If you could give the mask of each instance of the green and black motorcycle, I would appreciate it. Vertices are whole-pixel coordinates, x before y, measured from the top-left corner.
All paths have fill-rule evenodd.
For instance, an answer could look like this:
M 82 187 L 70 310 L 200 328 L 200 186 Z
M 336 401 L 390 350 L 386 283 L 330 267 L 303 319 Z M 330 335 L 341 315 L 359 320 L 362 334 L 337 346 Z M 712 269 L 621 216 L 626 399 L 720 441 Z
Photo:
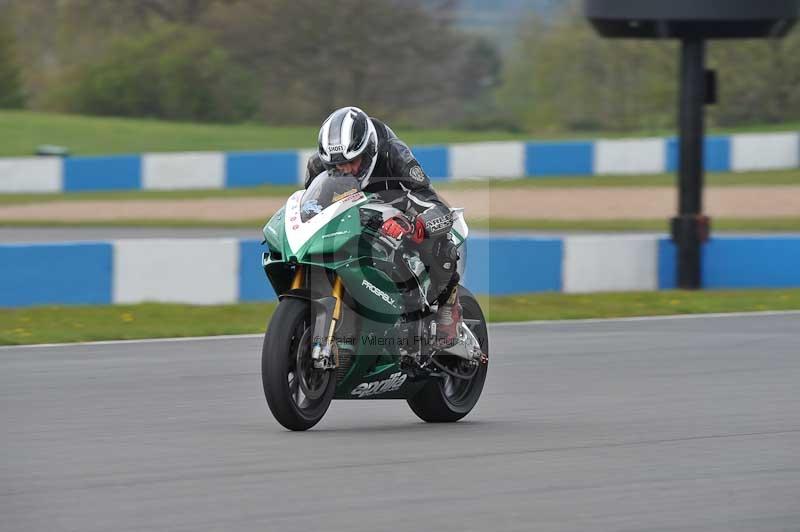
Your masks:
M 413 243 L 384 236 L 379 229 L 385 220 L 403 213 L 377 196 L 360 191 L 357 179 L 325 173 L 315 178 L 307 190 L 296 191 L 263 228 L 268 249 L 262 257 L 263 268 L 280 301 L 268 327 L 262 349 L 262 379 L 266 400 L 277 421 L 290 430 L 307 430 L 320 421 L 333 399 L 405 399 L 417 416 L 428 422 L 455 422 L 468 414 L 479 399 L 487 374 L 489 349 L 486 321 L 477 300 L 466 288 L 459 286 L 463 318 L 457 342 L 443 347 L 436 340 L 435 306 L 428 304 L 429 275 Z M 463 270 L 467 229 L 461 209 L 453 209 L 454 227 L 450 236 L 459 249 L 459 268 Z

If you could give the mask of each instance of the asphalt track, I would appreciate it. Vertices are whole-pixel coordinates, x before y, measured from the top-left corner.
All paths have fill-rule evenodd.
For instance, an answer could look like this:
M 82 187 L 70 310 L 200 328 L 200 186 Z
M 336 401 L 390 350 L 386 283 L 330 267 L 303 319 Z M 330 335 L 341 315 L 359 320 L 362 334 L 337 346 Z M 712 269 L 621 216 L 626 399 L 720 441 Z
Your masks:
M 260 338 L 125 343 L 0 349 L 0 423 L 3 429 L 0 469 L 0 530 L 5 531 L 300 531 L 631 530 L 798 531 L 800 523 L 800 314 L 493 326 L 490 371 L 485 393 L 473 414 L 458 424 L 427 425 L 417 420 L 403 401 L 335 402 L 320 426 L 306 433 L 287 433 L 270 417 L 262 393 L 259 374 Z

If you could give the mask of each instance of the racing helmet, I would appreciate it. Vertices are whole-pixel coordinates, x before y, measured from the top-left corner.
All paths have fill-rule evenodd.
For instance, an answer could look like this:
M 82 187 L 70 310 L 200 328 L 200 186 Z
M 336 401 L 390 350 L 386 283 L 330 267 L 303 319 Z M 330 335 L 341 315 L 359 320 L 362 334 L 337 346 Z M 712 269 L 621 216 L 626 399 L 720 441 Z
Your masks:
M 318 140 L 318 153 L 323 166 L 329 171 L 335 171 L 337 165 L 348 163 L 361 156 L 361 164 L 355 177 L 359 179 L 369 177 L 375 167 L 378 141 L 376 129 L 366 113 L 357 107 L 350 106 L 341 108 L 333 112 L 323 123 L 320 129 Z

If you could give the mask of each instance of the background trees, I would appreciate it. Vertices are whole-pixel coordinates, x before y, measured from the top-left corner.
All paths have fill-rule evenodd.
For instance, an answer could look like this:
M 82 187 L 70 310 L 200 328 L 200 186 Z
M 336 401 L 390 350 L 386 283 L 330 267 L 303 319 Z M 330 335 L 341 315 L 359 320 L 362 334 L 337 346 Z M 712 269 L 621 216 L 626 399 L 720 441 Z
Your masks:
M 335 108 L 350 103 L 362 106 L 373 114 L 409 124 L 432 125 L 457 121 L 465 115 L 464 103 L 486 90 L 484 77 L 499 69 L 487 64 L 500 59 L 472 54 L 475 40 L 457 32 L 448 21 L 436 17 L 413 1 L 383 0 L 339 0 L 333 10 L 321 9 L 315 0 L 252 0 L 214 9 L 209 17 L 209 24 L 226 48 L 234 51 L 234 59 L 256 75 L 261 84 L 261 111 L 264 118 L 276 122 L 315 122 Z
M 458 31 L 446 15 L 454 0 L 340 0 L 323 10 L 315 0 L 124 0 L 104 3 L 87 0 L 9 0 L 20 23 L 16 31 L 26 50 L 28 83 L 38 107 L 87 113 L 206 120 L 264 119 L 272 123 L 316 123 L 333 108 L 350 103 L 363 106 L 373 114 L 402 123 L 423 126 L 457 123 L 475 111 L 467 104 L 486 96 L 499 72 L 500 60 L 491 43 Z M 30 32 L 39 23 L 45 31 Z
M 676 98 L 676 69 L 677 47 L 671 43 L 636 41 L 613 41 L 600 38 L 579 16 L 568 16 L 550 24 L 537 20 L 522 29 L 519 40 L 507 64 L 505 82 L 498 93 L 521 129 L 578 130 L 621 130 L 668 127 L 672 124 Z
M 571 10 L 550 21 L 535 17 L 520 26 L 519 38 L 506 63 L 504 82 L 497 95 L 506 107 L 512 125 L 525 130 L 661 130 L 675 127 L 678 83 L 679 48 L 673 42 L 610 40 L 598 37 L 576 10 Z M 713 41 L 709 49 L 709 67 L 717 70 L 719 79 L 719 104 L 709 107 L 711 124 L 729 126 L 800 120 L 800 30 L 795 29 L 786 39 L 770 41 Z
M 353 103 L 395 124 L 420 127 L 447 126 L 530 131 L 661 130 L 675 126 L 678 50 L 673 43 L 600 40 L 581 17 L 574 0 L 496 0 L 494 13 L 478 0 L 335 0 L 324 5 L 311 0 L 0 0 L 0 20 L 12 21 L 0 33 L 0 105 L 20 105 L 25 98 L 30 108 L 92 113 L 209 121 L 259 120 L 275 124 L 315 124 L 335 107 Z M 800 30 L 777 42 L 716 42 L 711 45 L 709 63 L 720 72 L 720 104 L 711 108 L 710 120 L 721 126 L 800 120 Z
M 228 52 L 217 44 L 207 33 L 186 27 L 163 25 L 157 30 L 146 34 L 144 38 L 127 37 L 114 41 L 102 58 L 79 68 L 65 84 L 64 92 L 59 95 L 63 108 L 81 113 L 136 117 L 157 117 L 175 120 L 236 121 L 251 117 L 256 109 L 254 79 L 242 68 L 231 61 Z
M 19 108 L 24 107 L 25 101 L 22 84 L 20 65 L 17 58 L 14 35 L 8 25 L 5 21 L 0 20 L 0 108 Z

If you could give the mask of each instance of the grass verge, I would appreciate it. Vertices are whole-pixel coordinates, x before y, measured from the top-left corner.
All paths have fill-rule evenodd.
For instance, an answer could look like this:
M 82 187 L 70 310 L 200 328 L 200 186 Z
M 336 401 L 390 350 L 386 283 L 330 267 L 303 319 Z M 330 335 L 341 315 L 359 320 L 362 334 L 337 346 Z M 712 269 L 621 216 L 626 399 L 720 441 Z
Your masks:
M 273 127 L 255 123 L 227 125 L 175 122 L 146 119 L 111 118 L 26 111 L 0 111 L 0 138 L 5 139 L 0 146 L 0 156 L 17 156 L 32 155 L 37 145 L 52 144 L 67 146 L 72 153 L 80 155 L 180 151 L 225 151 L 308 148 L 315 146 L 319 125 Z M 479 131 L 446 129 L 424 130 L 412 130 L 397 127 L 398 134 L 410 144 L 428 144 L 504 140 L 555 139 L 560 138 L 578 139 L 656 136 L 670 136 L 675 134 L 675 130 L 653 130 L 630 132 L 541 131 L 514 133 L 503 131 Z M 711 129 L 710 134 L 741 132 L 797 131 L 800 127 L 798 123 L 756 125 L 733 129 Z
M 156 120 L 98 117 L 25 111 L 0 111 L 0 137 L 5 140 L 0 146 L 0 156 L 23 156 L 33 154 L 38 145 L 53 144 L 68 147 L 73 155 L 87 155 L 153 152 L 285 150 L 315 147 L 319 125 L 274 127 L 255 123 L 228 125 L 176 122 Z M 501 140 L 522 140 L 530 138 L 532 134 L 497 131 L 476 131 L 445 129 L 417 130 L 398 128 L 397 132 L 410 144 L 431 144 Z
M 19 309 L 0 309 L 0 345 L 10 345 L 169 337 L 201 336 L 231 334 L 262 333 L 275 307 L 275 303 L 250 303 L 238 305 L 200 306 L 165 304 L 149 304 L 110 306 L 38 307 Z M 551 293 L 479 298 L 489 321 L 551 320 L 687 314 L 800 309 L 800 289 L 781 290 L 712 291 L 700 292 L 678 291 L 583 294 Z
M 89 306 L 47 306 L 16 309 L 0 309 L 0 345 L 73 342 L 103 340 L 109 340 L 253 333 L 264 330 L 268 319 L 275 307 L 275 303 L 246 303 L 234 305 L 204 306 L 148 303 L 135 305 Z
M 784 289 L 779 290 L 693 291 L 674 290 L 654 292 L 634 292 L 575 294 L 548 293 L 527 295 L 479 298 L 491 321 L 555 320 L 693 314 L 781 310 L 800 310 L 800 289 Z

